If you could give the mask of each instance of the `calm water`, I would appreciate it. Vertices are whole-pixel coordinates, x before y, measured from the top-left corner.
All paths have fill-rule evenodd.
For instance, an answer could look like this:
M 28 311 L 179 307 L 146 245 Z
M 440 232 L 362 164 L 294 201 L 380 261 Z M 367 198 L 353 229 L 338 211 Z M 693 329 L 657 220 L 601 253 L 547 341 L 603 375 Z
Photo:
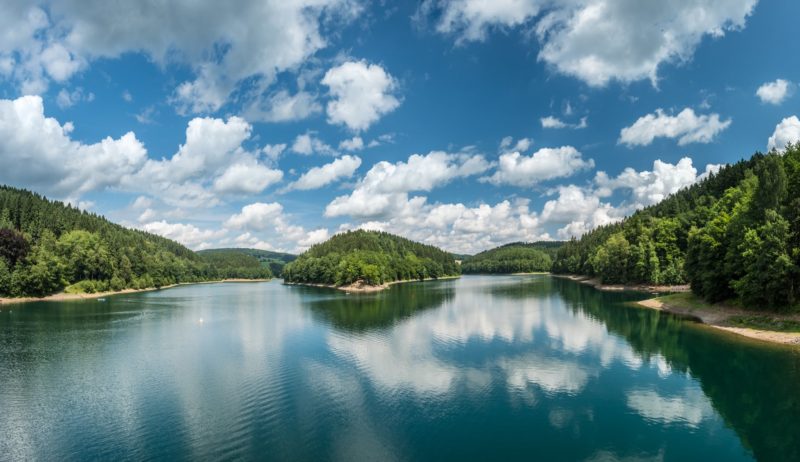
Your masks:
M 636 294 L 609 294 L 546 276 L 465 277 L 460 280 L 400 285 L 377 295 L 349 295 L 331 290 L 283 286 L 277 281 L 267 283 L 199 285 L 91 301 L 3 306 L 0 315 L 0 459 L 84 460 L 203 459 L 328 460 L 800 460 L 800 356 L 796 350 L 747 342 L 668 315 L 626 305 Z

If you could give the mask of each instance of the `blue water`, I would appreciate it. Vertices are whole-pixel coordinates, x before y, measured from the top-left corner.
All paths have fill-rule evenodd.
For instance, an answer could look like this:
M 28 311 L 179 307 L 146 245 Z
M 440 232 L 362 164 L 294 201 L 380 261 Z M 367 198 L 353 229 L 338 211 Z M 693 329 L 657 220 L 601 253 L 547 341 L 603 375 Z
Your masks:
M 669 315 L 626 304 L 643 295 L 602 293 L 576 283 L 544 276 L 466 276 L 458 280 L 403 284 L 378 294 L 349 295 L 339 291 L 264 283 L 195 285 L 97 300 L 0 305 L 0 460 L 200 460 L 204 459 L 319 460 L 800 460 L 800 357 L 795 349 L 745 341 Z

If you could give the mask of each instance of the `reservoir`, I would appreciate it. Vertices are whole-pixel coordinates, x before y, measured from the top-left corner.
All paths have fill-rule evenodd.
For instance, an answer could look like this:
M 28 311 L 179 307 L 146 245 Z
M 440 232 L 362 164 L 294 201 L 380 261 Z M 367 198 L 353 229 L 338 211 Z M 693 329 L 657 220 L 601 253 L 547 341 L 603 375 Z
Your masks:
M 283 285 L 280 280 L 258 283 L 200 284 L 91 300 L 0 305 L 0 460 L 193 460 L 246 459 L 299 461 L 552 460 L 652 460 L 675 461 L 800 460 L 800 348 L 753 342 L 668 314 L 634 306 L 647 294 L 602 292 L 574 282 L 543 275 L 518 276 L 465 276 L 460 279 L 399 284 L 377 294 L 352 294 L 330 289 Z

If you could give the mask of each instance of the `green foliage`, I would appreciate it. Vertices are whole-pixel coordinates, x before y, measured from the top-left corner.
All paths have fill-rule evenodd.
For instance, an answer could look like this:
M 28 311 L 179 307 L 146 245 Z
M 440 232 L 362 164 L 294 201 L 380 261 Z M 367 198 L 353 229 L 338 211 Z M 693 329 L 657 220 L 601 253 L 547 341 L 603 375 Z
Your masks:
M 105 283 L 104 281 L 90 280 L 82 280 L 65 288 L 65 293 L 78 294 L 90 294 L 109 290 L 110 284 Z
M 474 273 L 501 274 L 531 272 L 549 272 L 552 265 L 552 259 L 562 242 L 538 242 L 536 243 L 514 243 L 488 250 L 462 260 L 461 268 L 462 272 L 467 274 Z
M 290 254 L 254 249 L 227 248 L 225 249 L 214 249 L 202 250 L 197 253 L 211 264 L 218 268 L 232 268 L 239 271 L 239 276 L 227 276 L 230 277 L 243 277 L 242 274 L 252 273 L 254 278 L 270 278 L 276 275 L 280 275 L 286 263 L 293 261 L 297 257 Z
M 797 302 L 800 255 L 800 146 L 789 146 L 785 153 L 755 154 L 751 159 L 724 167 L 716 174 L 667 198 L 658 204 L 639 211 L 621 222 L 595 229 L 578 240 L 573 239 L 559 249 L 553 264 L 553 272 L 589 274 L 609 283 L 690 284 L 694 293 L 711 302 L 737 298 L 745 305 L 755 308 L 775 308 L 791 306 Z
M 200 256 L 215 270 L 218 278 L 223 279 L 243 278 L 256 279 L 267 279 L 272 277 L 272 273 L 268 265 L 263 264 L 259 259 L 247 253 L 245 249 L 213 249 L 199 252 Z
M 194 282 L 227 278 L 270 278 L 271 272 L 255 258 L 245 255 L 246 263 L 240 260 L 206 259 L 176 242 L 143 231 L 128 229 L 112 223 L 101 217 L 26 191 L 0 185 L 0 296 L 41 296 L 54 293 L 66 287 L 71 291 L 86 292 L 157 287 L 184 282 Z
M 788 245 L 789 223 L 774 210 L 766 210 L 765 222 L 761 225 L 747 230 L 743 240 L 738 247 L 738 252 L 743 256 L 743 276 L 732 283 L 733 287 L 745 305 L 751 306 L 782 307 L 792 304 L 795 296 L 793 272 L 797 270 L 789 255 Z
M 335 235 L 326 242 L 313 246 L 294 261 L 286 265 L 283 270 L 283 277 L 288 282 L 327 284 L 341 286 L 360 281 L 372 285 L 378 285 L 390 281 L 435 278 L 460 274 L 459 268 L 452 255 L 435 247 L 414 242 L 388 233 L 358 230 Z

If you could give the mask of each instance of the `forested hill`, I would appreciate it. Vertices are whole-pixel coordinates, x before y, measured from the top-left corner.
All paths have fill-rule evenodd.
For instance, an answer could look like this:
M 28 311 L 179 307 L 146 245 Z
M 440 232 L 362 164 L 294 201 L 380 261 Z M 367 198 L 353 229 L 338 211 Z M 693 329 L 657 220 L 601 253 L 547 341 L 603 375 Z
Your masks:
M 255 258 L 263 266 L 268 267 L 274 276 L 280 276 L 285 265 L 298 257 L 292 254 L 257 249 L 243 248 L 222 248 L 220 249 L 209 249 L 196 252 L 203 256 L 210 254 L 228 253 L 241 254 Z
M 249 252 L 254 249 L 230 249 L 216 249 L 202 250 L 197 252 L 208 265 L 214 268 L 216 273 L 220 278 L 227 279 L 237 278 L 258 279 L 264 279 L 271 278 L 273 274 L 268 264 L 263 263 Z
M 382 232 L 358 230 L 337 234 L 324 243 L 315 245 L 292 262 L 286 265 L 283 271 L 283 277 L 287 282 L 327 284 L 341 286 L 360 281 L 370 285 L 379 285 L 390 281 L 422 279 L 458 275 L 460 271 L 453 255 L 433 246 L 421 244 L 398 236 Z
M 748 308 L 786 307 L 796 304 L 800 277 L 800 146 L 789 146 L 785 153 L 757 154 L 751 158 L 723 168 L 716 174 L 667 198 L 658 204 L 637 212 L 622 222 L 599 228 L 565 244 L 559 251 L 553 265 L 553 272 L 588 274 L 609 283 L 691 284 L 692 291 L 711 302 L 739 298 Z
M 462 272 L 468 274 L 480 273 L 499 274 L 530 272 L 542 272 L 551 271 L 552 261 L 563 242 L 538 242 L 530 243 L 516 242 L 485 251 L 477 254 L 462 261 L 461 268 Z
M 249 277 L 247 273 L 238 273 L 227 266 L 222 273 L 214 265 L 187 248 L 171 240 L 142 231 L 124 228 L 94 214 L 79 210 L 61 202 L 49 200 L 35 193 L 0 185 L 0 296 L 39 296 L 54 293 L 65 289 L 69 292 L 91 292 L 129 288 L 159 287 L 180 282 L 193 282 L 219 279 L 223 277 Z M 268 277 L 268 273 L 261 271 L 258 277 Z

